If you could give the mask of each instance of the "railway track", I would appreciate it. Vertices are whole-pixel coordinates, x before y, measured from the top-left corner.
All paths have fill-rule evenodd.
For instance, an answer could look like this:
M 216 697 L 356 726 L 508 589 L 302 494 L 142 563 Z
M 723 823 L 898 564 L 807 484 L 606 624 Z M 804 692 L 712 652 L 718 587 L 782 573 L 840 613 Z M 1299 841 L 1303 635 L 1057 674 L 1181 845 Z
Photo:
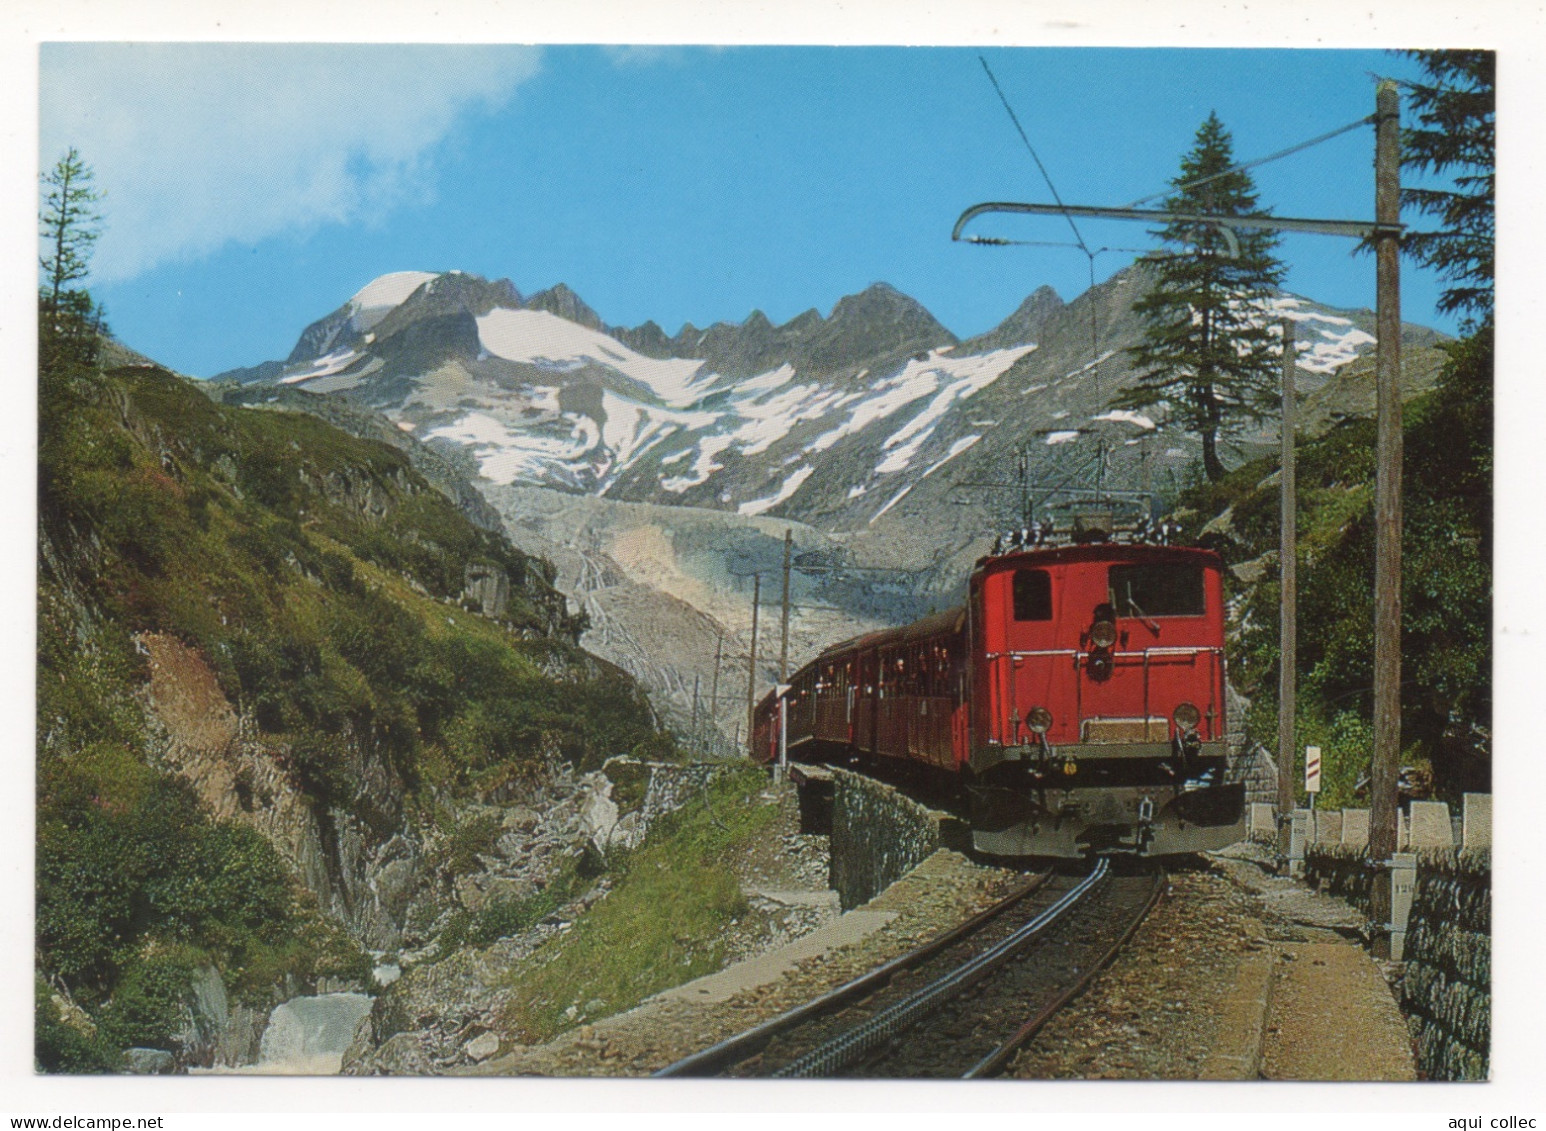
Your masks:
M 1086 876 L 1039 875 L 1029 879 L 1003 901 L 953 931 L 816 1000 L 659 1071 L 658 1076 L 925 1078 L 975 1078 L 995 1075 L 1064 1003 L 1072 999 L 1126 942 L 1164 890 L 1164 874 L 1116 875 L 1104 858 Z

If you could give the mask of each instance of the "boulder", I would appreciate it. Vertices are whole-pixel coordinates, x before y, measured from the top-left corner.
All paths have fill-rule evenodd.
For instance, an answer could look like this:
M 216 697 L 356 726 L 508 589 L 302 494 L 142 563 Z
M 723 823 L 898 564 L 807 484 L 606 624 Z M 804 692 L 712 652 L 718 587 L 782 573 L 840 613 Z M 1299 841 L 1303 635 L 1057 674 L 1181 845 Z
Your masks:
M 480 910 L 485 901 L 485 896 L 477 877 L 470 875 L 465 875 L 455 878 L 454 887 L 457 900 L 466 910 L 473 912 Z
M 124 1050 L 124 1071 L 130 1074 L 169 1074 L 173 1072 L 175 1064 L 173 1054 L 166 1050 L 136 1047 Z
M 464 1048 L 466 1055 L 475 1062 L 480 1062 L 494 1055 L 499 1051 L 500 1043 L 498 1035 L 492 1032 L 486 1032 L 468 1042 Z
M 524 898 L 531 895 L 534 889 L 529 882 L 504 876 L 490 876 L 483 886 L 483 905 L 494 903 L 508 902 Z
M 499 852 L 506 860 L 519 863 L 531 855 L 531 840 L 524 832 L 516 831 L 506 833 L 500 837 L 496 843 Z
M 614 833 L 618 826 L 620 813 L 617 806 L 611 797 L 611 782 L 602 775 L 593 775 L 601 778 L 601 784 L 594 786 L 582 802 L 580 812 L 581 826 L 586 836 L 600 849 L 605 850 L 611 844 Z
M 437 1068 L 424 1048 L 419 1034 L 412 1032 L 399 1032 L 386 1040 L 379 1048 L 369 1052 L 364 1051 L 363 1042 L 356 1041 L 345 1055 L 342 1075 L 411 1075 L 424 1076 L 437 1074 Z

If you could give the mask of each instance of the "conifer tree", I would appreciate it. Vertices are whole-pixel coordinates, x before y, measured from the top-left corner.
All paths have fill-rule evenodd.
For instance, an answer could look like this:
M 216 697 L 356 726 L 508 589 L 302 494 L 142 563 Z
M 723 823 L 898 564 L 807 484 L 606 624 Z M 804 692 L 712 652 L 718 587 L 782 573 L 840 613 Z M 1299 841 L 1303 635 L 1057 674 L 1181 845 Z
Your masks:
M 1438 231 L 1405 233 L 1403 249 L 1419 263 L 1436 269 L 1441 278 L 1454 284 L 1439 298 L 1438 309 L 1443 313 L 1461 312 L 1471 316 L 1467 328 L 1490 317 L 1493 306 L 1495 163 L 1495 53 L 1488 51 L 1415 51 L 1408 53 L 1421 64 L 1430 81 L 1407 84 L 1408 100 L 1418 123 L 1402 131 L 1403 166 L 1420 174 L 1452 175 L 1453 190 L 1409 186 L 1402 191 L 1403 202 L 1439 220 L 1442 226 Z
M 44 274 L 39 296 L 40 363 L 47 369 L 66 361 L 94 362 L 98 335 L 105 330 L 101 311 L 84 288 L 74 286 L 88 277 L 90 253 L 100 232 L 100 215 L 95 208 L 102 195 L 93 185 L 94 174 L 73 146 L 42 178 L 43 194 L 39 222 L 45 249 L 38 262 Z
M 1164 425 L 1194 433 L 1201 438 L 1204 470 L 1211 482 L 1226 474 L 1219 452 L 1220 439 L 1244 426 L 1276 411 L 1276 335 L 1261 315 L 1262 305 L 1284 276 L 1284 267 L 1273 253 L 1279 238 L 1272 232 L 1236 231 L 1239 253 L 1233 258 L 1218 227 L 1177 221 L 1154 233 L 1171 247 L 1152 259 L 1158 282 L 1134 307 L 1147 323 L 1142 341 L 1128 351 L 1139 380 L 1115 400 L 1115 407 L 1133 409 L 1166 406 Z M 1194 148 L 1184 158 L 1165 206 L 1169 212 L 1260 216 L 1254 182 L 1246 171 L 1228 171 L 1234 163 L 1231 138 L 1215 113 L 1197 131 Z

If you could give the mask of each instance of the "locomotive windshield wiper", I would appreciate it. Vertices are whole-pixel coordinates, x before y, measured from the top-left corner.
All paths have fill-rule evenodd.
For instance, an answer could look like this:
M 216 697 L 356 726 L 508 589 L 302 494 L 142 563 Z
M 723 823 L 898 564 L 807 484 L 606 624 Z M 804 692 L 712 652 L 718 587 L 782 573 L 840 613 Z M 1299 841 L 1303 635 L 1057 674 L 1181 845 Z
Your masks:
M 1151 633 L 1157 638 L 1160 634 L 1160 629 L 1157 623 L 1146 614 L 1134 599 L 1130 593 L 1125 597 L 1129 608 L 1138 614 L 1138 618 Z

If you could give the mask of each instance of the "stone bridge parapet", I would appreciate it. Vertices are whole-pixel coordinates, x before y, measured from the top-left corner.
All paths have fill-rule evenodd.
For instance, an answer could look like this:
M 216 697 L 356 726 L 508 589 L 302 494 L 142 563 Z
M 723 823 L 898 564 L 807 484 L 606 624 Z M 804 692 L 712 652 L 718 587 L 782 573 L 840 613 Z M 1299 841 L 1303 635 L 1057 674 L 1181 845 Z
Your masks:
M 965 852 L 970 849 L 970 832 L 965 822 L 953 815 L 927 807 L 891 785 L 843 769 L 801 767 L 802 794 L 830 792 L 831 885 L 838 893 L 843 910 L 864 904 L 941 848 Z M 820 811 L 820 804 L 804 804 L 805 812 Z

